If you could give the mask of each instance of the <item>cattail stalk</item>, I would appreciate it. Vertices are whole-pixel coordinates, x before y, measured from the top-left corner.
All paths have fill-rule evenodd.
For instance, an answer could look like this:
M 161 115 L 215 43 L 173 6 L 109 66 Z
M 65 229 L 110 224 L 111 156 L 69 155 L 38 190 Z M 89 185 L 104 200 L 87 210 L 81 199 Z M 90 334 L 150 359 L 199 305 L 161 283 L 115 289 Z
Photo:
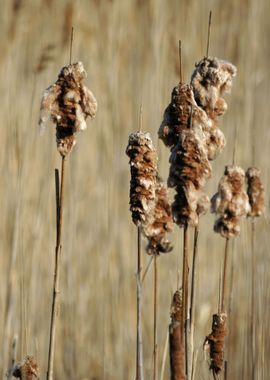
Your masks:
M 229 238 L 226 238 L 224 254 L 223 274 L 222 283 L 222 290 L 221 303 L 220 308 L 221 306 L 221 312 L 225 313 L 225 304 L 227 292 L 227 281 L 228 263 L 228 256 Z
M 196 269 L 197 263 L 198 242 L 199 232 L 199 228 L 197 225 L 194 230 L 194 239 L 193 250 L 192 269 L 191 280 L 190 301 L 190 363 L 191 379 L 193 378 L 194 368 L 194 338 L 195 320 L 195 316 L 196 294 L 196 283 L 197 267 Z
M 252 361 L 252 380 L 254 380 L 256 375 L 256 333 L 255 312 L 256 308 L 255 307 L 255 276 L 256 270 L 255 249 L 255 219 L 253 216 L 251 219 L 251 257 L 252 255 L 251 262 L 251 316 L 251 339 Z
M 143 368 L 143 354 L 142 333 L 141 320 L 142 316 L 142 312 L 141 289 L 141 284 L 142 286 L 141 277 L 141 234 L 140 227 L 138 227 L 137 230 L 137 332 L 136 355 L 136 380 L 142 380 L 144 379 Z
M 157 372 L 157 356 L 158 352 L 157 337 L 157 297 L 158 277 L 158 269 L 157 262 L 158 256 L 156 253 L 154 256 L 154 306 L 154 311 L 153 309 L 154 315 L 154 334 L 153 353 L 153 380 L 156 380 Z
M 185 350 L 185 372 L 188 379 L 189 368 L 188 363 L 188 281 L 188 274 L 189 270 L 188 263 L 188 226 L 189 225 L 185 224 L 183 234 L 183 264 L 182 281 L 183 303 L 183 311 L 182 334 L 182 341 L 184 342 Z
M 64 194 L 65 165 L 65 157 L 62 157 L 61 172 L 61 177 L 60 196 L 59 193 L 59 177 L 58 170 L 56 170 L 55 182 L 56 190 L 56 213 L 57 217 L 56 224 L 56 237 L 55 260 L 54 276 L 53 291 L 53 296 L 51 316 L 49 343 L 48 365 L 47 372 L 47 380 L 53 380 L 53 366 L 55 347 L 56 326 L 59 309 L 60 297 L 60 265 L 61 261 L 62 239 L 63 210 Z

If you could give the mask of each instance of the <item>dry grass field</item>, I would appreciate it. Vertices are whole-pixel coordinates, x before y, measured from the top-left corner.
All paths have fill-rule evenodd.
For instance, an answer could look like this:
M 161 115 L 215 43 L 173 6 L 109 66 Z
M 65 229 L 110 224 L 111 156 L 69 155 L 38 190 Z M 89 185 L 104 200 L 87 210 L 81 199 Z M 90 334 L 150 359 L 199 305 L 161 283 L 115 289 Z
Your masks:
M 143 130 L 150 132 L 159 155 L 159 169 L 163 179 L 167 179 L 169 153 L 157 136 L 164 109 L 169 104 L 171 89 L 179 82 L 178 55 L 178 39 L 182 40 L 182 55 L 185 81 L 189 81 L 195 62 L 205 56 L 209 10 L 213 11 L 210 47 L 210 54 L 228 60 L 237 66 L 238 72 L 231 95 L 227 96 L 228 111 L 218 122 L 227 139 L 227 147 L 213 164 L 213 175 L 207 186 L 208 195 L 214 194 L 225 165 L 232 163 L 235 130 L 237 126 L 236 162 L 245 169 L 252 164 L 252 140 L 255 147 L 255 163 L 261 169 L 266 191 L 266 210 L 264 216 L 256 220 L 256 265 L 252 267 L 250 220 L 242 220 L 241 235 L 230 243 L 231 282 L 229 335 L 226 342 L 226 356 L 228 363 L 227 379 L 268 380 L 270 368 L 270 337 L 269 333 L 270 311 L 269 200 L 268 191 L 270 184 L 269 146 L 270 36 L 270 2 L 266 0 L 201 0 L 146 0 L 0 0 L 0 57 L 1 125 L 0 250 L 0 372 L 3 379 L 10 364 L 13 339 L 17 336 L 17 361 L 27 354 L 36 355 L 40 369 L 40 379 L 46 379 L 49 328 L 54 265 L 55 217 L 54 169 L 60 166 L 61 160 L 55 144 L 55 129 L 49 126 L 42 135 L 38 127 L 39 109 L 43 90 L 56 81 L 60 68 L 69 63 L 70 28 L 74 26 L 73 61 L 82 61 L 88 74 L 86 83 L 98 100 L 99 108 L 95 120 L 88 123 L 88 129 L 79 135 L 76 147 L 68 159 L 63 229 L 63 250 L 61 274 L 61 307 L 56 340 L 55 379 L 94 380 L 135 379 L 136 320 L 136 229 L 131 220 L 129 208 L 129 164 L 125 151 L 130 133 L 138 129 L 140 105 L 143 104 Z M 203 341 L 211 329 L 211 316 L 217 309 L 219 276 L 225 240 L 213 232 L 214 216 L 209 213 L 201 219 L 199 248 L 197 309 L 196 318 L 197 380 L 211 379 L 209 360 L 203 351 Z M 176 225 L 173 235 L 174 251 L 159 258 L 158 321 L 158 380 L 169 379 L 169 359 L 166 346 L 171 298 L 176 287 L 177 269 L 181 270 L 182 232 Z M 145 379 L 152 379 L 153 352 L 153 271 L 151 267 L 143 286 L 143 324 Z M 251 315 L 251 272 L 255 275 L 256 300 L 253 311 L 256 323 L 256 373 L 252 378 L 250 321 Z M 166 358 L 164 377 L 161 370 L 164 354 Z M 143 254 L 143 266 L 150 258 Z

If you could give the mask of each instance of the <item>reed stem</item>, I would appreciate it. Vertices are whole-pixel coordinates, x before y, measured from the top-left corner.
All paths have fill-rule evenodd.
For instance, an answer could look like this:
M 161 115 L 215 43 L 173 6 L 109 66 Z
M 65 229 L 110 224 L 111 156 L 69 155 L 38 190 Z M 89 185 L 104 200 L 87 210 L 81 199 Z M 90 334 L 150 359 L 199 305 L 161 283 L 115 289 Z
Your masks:
M 136 355 L 136 380 L 142 380 L 144 379 L 143 368 L 143 352 L 142 331 L 141 323 L 142 313 L 141 290 L 141 284 L 142 286 L 141 277 L 141 232 L 139 226 L 137 229 L 137 332 Z
M 183 320 L 182 331 L 182 342 L 184 342 L 185 350 L 185 371 L 187 379 L 188 379 L 189 368 L 188 363 L 188 270 L 189 272 L 188 263 L 188 226 L 186 223 L 184 227 L 183 250 L 183 263 L 182 284 L 183 306 Z
M 255 220 L 253 216 L 251 219 L 251 257 L 252 255 L 251 264 L 251 318 L 251 339 L 252 345 L 251 343 L 252 357 L 252 380 L 256 379 L 256 336 L 255 309 L 256 311 L 255 302 L 255 284 L 256 265 L 255 258 Z
M 222 288 L 221 307 L 221 312 L 225 312 L 225 304 L 227 289 L 227 280 L 228 262 L 228 254 L 229 238 L 226 238 L 225 249 L 224 256 L 223 275 L 222 284 Z
M 56 324 L 59 312 L 60 290 L 60 264 L 61 260 L 62 240 L 62 231 L 63 213 L 64 191 L 65 165 L 65 159 L 66 158 L 62 157 L 61 172 L 61 178 L 60 195 L 59 192 L 59 173 L 57 169 L 55 172 L 56 202 L 56 237 L 55 260 L 54 278 L 53 289 L 53 295 L 51 317 L 49 344 L 48 364 L 47 375 L 47 380 L 53 380 L 53 366 L 55 346 Z
M 154 363 L 153 370 L 153 380 L 156 380 L 157 372 L 157 348 L 158 350 L 157 343 L 157 292 L 158 276 L 158 272 L 157 261 L 158 257 L 156 253 L 154 256 L 154 339 L 153 358 Z

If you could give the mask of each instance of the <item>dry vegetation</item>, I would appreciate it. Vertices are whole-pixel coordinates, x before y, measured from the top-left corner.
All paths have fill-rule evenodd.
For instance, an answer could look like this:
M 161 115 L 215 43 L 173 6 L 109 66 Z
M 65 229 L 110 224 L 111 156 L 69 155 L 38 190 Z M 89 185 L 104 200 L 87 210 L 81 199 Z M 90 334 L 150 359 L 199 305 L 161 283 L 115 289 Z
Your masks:
M 136 227 L 130 222 L 129 201 L 129 166 L 125 151 L 129 134 L 138 130 L 139 108 L 143 103 L 143 130 L 151 133 L 159 158 L 159 174 L 167 179 L 169 151 L 158 139 L 157 134 L 171 90 L 179 81 L 178 40 L 183 42 L 184 81 L 188 82 L 195 63 L 205 55 L 208 13 L 211 8 L 214 13 L 209 54 L 227 59 L 238 68 L 232 95 L 226 98 L 228 112 L 219 119 L 219 127 L 226 137 L 227 146 L 212 164 L 213 174 L 206 187 L 207 195 L 213 195 L 226 165 L 231 164 L 236 124 L 238 128 L 236 163 L 245 169 L 254 165 L 259 167 L 266 190 L 264 215 L 251 223 L 250 218 L 242 218 L 240 237 L 230 239 L 230 284 L 228 304 L 228 332 L 225 355 L 228 362 L 226 379 L 267 380 L 270 369 L 269 308 L 270 300 L 268 264 L 269 199 L 268 195 L 270 167 L 268 163 L 269 129 L 269 115 L 270 3 L 266 0 L 258 2 L 241 0 L 215 1 L 133 1 L 4 0 L 0 2 L 1 47 L 0 66 L 1 114 L 2 125 L 1 132 L 2 149 L 0 153 L 1 180 L 0 197 L 1 220 L 0 227 L 1 254 L 0 259 L 0 332 L 1 352 L 0 370 L 2 378 L 12 363 L 12 345 L 14 337 L 18 336 L 16 362 L 22 363 L 27 354 L 37 359 L 41 379 L 45 378 L 47 359 L 54 256 L 55 226 L 54 168 L 60 166 L 60 158 L 55 146 L 55 128 L 48 128 L 41 136 L 38 127 L 40 102 L 44 88 L 55 81 L 61 68 L 69 63 L 69 38 L 72 24 L 74 28 L 73 61 L 82 61 L 88 74 L 85 83 L 94 92 L 99 104 L 98 115 L 84 134 L 76 134 L 78 144 L 74 147 L 67 170 L 63 233 L 63 250 L 61 278 L 61 309 L 57 332 L 55 364 L 55 379 L 102 380 L 131 379 L 135 377 L 136 335 Z M 196 380 L 210 379 L 209 364 L 204 358 L 203 342 L 211 330 L 211 317 L 217 312 L 219 275 L 223 257 L 222 238 L 213 232 L 214 216 L 207 212 L 200 224 L 197 286 L 195 349 L 197 364 Z M 159 380 L 170 321 L 169 311 L 172 297 L 177 287 L 177 270 L 182 264 L 182 233 L 176 227 L 172 239 L 174 248 L 171 254 L 159 258 L 158 331 L 158 368 Z M 143 284 L 143 327 L 145 379 L 152 378 L 152 344 L 153 266 Z M 169 378 L 169 358 L 167 353 L 164 378 Z M 252 259 L 252 236 L 255 236 L 255 255 Z M 150 259 L 143 254 L 143 267 Z

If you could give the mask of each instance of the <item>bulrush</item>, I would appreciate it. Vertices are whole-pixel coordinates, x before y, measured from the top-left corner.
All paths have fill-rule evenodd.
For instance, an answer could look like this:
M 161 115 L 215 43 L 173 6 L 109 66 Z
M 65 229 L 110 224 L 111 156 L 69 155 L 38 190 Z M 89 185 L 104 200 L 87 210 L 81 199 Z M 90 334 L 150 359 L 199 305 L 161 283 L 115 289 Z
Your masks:
M 223 370 L 224 362 L 224 354 L 225 338 L 227 334 L 227 313 L 219 313 L 213 315 L 212 326 L 212 332 L 206 337 L 205 341 L 205 345 L 209 345 L 210 351 L 210 358 L 211 362 L 210 365 L 210 369 L 217 375 Z
M 227 104 L 221 96 L 223 94 L 230 91 L 232 84 L 232 80 L 237 71 L 236 67 L 230 63 L 216 58 L 206 57 L 196 64 L 191 80 L 191 84 L 194 92 L 194 96 L 198 106 L 202 108 L 205 111 L 212 122 L 211 128 L 205 128 L 204 131 L 206 135 L 208 148 L 208 156 L 209 160 L 214 160 L 223 149 L 226 143 L 225 137 L 217 125 L 217 117 L 223 115 L 227 109 Z
M 171 208 L 168 197 L 168 191 L 166 186 L 158 176 L 155 189 L 155 206 L 153 210 L 153 220 L 149 223 L 144 226 L 143 231 L 145 235 L 148 239 L 147 253 L 151 255 L 152 254 L 166 253 L 170 252 L 173 248 L 170 242 L 166 237 L 167 233 L 173 231 L 173 224 Z
M 216 221 L 214 227 L 215 232 L 219 233 L 224 237 L 229 238 L 238 235 L 240 232 L 240 217 L 245 216 L 249 213 L 250 209 L 249 200 L 245 188 L 245 173 L 241 167 L 233 165 L 227 165 L 225 169 L 224 175 L 219 182 L 218 191 L 211 199 L 211 211 L 221 216 Z
M 97 102 L 91 91 L 84 85 L 84 81 L 87 75 L 82 63 L 79 62 L 63 67 L 56 82 L 47 89 L 45 91 L 42 98 L 39 123 L 42 128 L 49 119 L 56 125 L 56 138 L 57 148 L 62 157 L 66 157 L 70 153 L 76 142 L 75 133 L 86 129 L 86 119 L 88 116 L 92 119 L 95 117 L 97 109 Z
M 143 132 L 130 133 L 128 145 L 126 149 L 126 153 L 130 159 L 131 180 L 130 181 L 130 210 L 132 214 L 132 219 L 136 226 L 140 226 L 144 224 L 153 222 L 153 212 L 155 205 L 156 179 L 157 173 L 157 158 L 156 151 L 154 147 L 149 133 Z
M 172 209 L 174 220 L 179 226 L 183 226 L 187 224 L 195 226 L 198 224 L 198 217 L 208 209 L 209 203 L 209 199 L 203 192 L 203 188 L 212 171 L 209 163 L 204 129 L 208 129 L 212 126 L 205 112 L 196 105 L 193 94 L 192 87 L 185 84 L 180 84 L 172 90 L 171 102 L 165 111 L 163 121 L 159 129 L 159 136 L 166 145 L 171 147 L 170 164 L 170 171 L 168 181 L 168 186 L 176 189 L 175 199 L 172 205 Z
M 169 326 L 169 334 L 170 356 L 170 363 L 171 373 L 170 380 L 185 380 L 185 366 L 184 343 L 182 333 L 183 313 L 183 309 L 181 293 L 177 289 L 173 297 L 171 308 L 171 322 Z
M 20 363 L 16 364 L 12 372 L 12 376 L 18 378 L 22 380 L 31 380 L 38 377 L 38 371 L 39 371 L 38 367 L 37 362 L 34 357 L 30 356 L 26 356 L 24 360 Z
M 250 210 L 248 214 L 248 216 L 254 217 L 258 217 L 261 216 L 264 211 L 264 195 L 265 197 L 264 187 L 261 180 L 260 176 L 261 174 L 260 170 L 255 167 L 251 167 L 247 169 L 246 173 L 247 185 L 248 185 L 247 189 L 248 199 L 249 197 Z

